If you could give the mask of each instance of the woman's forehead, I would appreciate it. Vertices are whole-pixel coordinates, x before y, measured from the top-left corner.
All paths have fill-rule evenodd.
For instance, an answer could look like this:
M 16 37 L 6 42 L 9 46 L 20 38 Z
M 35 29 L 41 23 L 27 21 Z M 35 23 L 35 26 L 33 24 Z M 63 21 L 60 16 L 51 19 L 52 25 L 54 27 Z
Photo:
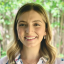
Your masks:
M 30 19 L 30 20 L 34 19 L 39 20 L 37 19 L 41 19 L 45 21 L 45 19 L 43 15 L 43 14 L 36 12 L 38 11 L 31 10 L 30 11 L 24 12 L 20 15 L 19 14 L 18 21 L 21 20 L 26 20 Z

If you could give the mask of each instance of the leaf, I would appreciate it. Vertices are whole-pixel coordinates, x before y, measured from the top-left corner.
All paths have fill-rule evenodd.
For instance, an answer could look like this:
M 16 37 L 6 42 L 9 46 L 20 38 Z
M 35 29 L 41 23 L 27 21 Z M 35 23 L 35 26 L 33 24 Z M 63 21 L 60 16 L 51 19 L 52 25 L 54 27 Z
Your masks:
M 0 20 L 2 17 L 3 16 L 0 16 Z
M 0 40 L 4 40 L 3 39 L 1 35 L 1 32 L 0 34 Z
M 62 45 L 64 43 L 61 41 L 60 45 Z
M 9 38 L 11 36 L 7 35 L 6 34 L 6 38 Z
M 41 0 L 36 0 L 37 3 L 41 2 L 39 1 Z
M 60 20 L 59 22 L 57 21 L 56 21 L 52 23 L 51 26 L 52 28 L 56 27 L 60 27 Z
M 62 26 L 62 29 L 64 29 L 64 26 Z
M 35 4 L 36 3 L 42 5 L 42 1 L 41 3 L 42 0 L 36 0 Z
M 57 42 L 56 47 L 59 48 L 60 44 L 58 43 Z
M 44 3 L 44 9 L 47 9 L 45 10 L 50 11 L 50 6 L 46 3 Z
M 2 2 L 2 5 L 4 5 L 4 2 Z
M 9 25 L 11 24 L 10 21 L 7 20 L 6 19 L 4 24 Z
M 2 51 L 2 55 L 6 55 L 6 51 Z
M 64 55 L 63 54 L 59 54 L 60 57 L 64 57 Z

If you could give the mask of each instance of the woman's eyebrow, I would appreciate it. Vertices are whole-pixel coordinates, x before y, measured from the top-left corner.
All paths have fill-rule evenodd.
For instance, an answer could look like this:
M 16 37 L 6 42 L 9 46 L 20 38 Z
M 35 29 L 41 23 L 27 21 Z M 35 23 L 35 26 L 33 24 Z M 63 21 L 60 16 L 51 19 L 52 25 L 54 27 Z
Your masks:
M 32 22 L 41 22 L 41 23 L 43 22 L 39 20 L 35 20 Z
M 27 22 L 22 20 L 20 21 L 18 21 L 18 23 L 23 22 Z

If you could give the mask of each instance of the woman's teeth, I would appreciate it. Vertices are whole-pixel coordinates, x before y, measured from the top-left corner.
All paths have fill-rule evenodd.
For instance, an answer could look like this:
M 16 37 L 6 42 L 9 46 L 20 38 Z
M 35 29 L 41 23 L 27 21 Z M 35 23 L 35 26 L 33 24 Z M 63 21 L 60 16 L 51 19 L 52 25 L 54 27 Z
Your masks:
M 26 39 L 34 39 L 36 37 L 26 37 Z

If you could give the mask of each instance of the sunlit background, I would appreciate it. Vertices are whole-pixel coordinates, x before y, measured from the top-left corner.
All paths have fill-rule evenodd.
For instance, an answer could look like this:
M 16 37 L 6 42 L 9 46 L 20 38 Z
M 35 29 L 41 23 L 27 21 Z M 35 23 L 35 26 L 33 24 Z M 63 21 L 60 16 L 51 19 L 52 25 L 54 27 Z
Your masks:
M 13 32 L 12 29 L 13 24 L 14 20 L 16 14 L 18 9 L 24 4 L 28 2 L 32 2 L 37 3 L 43 6 L 47 13 L 51 24 L 52 31 L 53 37 L 52 41 L 53 45 L 57 48 L 58 52 L 58 56 L 60 57 L 64 57 L 64 0 L 0 0 L 0 58 L 4 57 L 6 54 L 7 44 L 11 43 L 10 42 L 10 39 L 11 41 L 13 37 L 12 32 Z

